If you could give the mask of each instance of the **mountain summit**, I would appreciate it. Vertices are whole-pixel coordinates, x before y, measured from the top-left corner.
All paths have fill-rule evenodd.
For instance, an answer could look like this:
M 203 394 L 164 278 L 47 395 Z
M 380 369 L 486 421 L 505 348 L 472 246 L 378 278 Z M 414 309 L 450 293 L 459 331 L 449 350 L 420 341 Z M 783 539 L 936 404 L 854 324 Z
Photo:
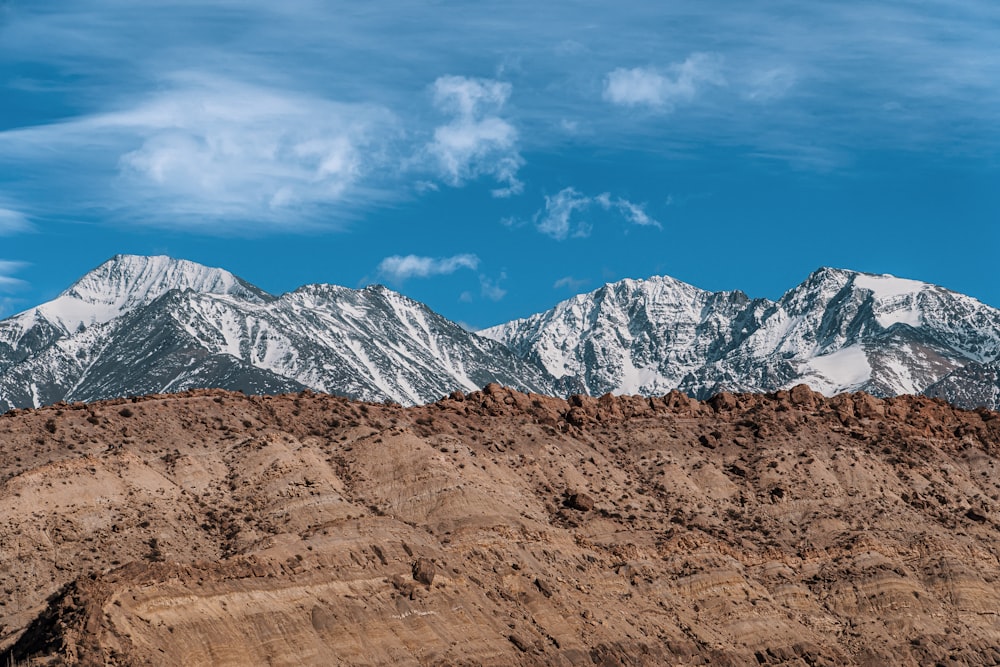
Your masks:
M 107 322 L 131 310 L 145 306 L 171 290 L 190 290 L 207 294 L 230 295 L 235 298 L 260 303 L 274 298 L 223 269 L 206 267 L 197 263 L 160 256 L 117 255 L 84 276 L 52 301 L 21 314 L 20 321 L 26 325 L 43 320 L 67 333 L 73 333 L 81 327 Z
M 494 382 L 541 394 L 663 394 L 676 388 L 701 399 L 721 391 L 773 391 L 804 382 L 826 394 L 862 390 L 880 396 L 926 392 L 966 407 L 1000 407 L 1000 312 L 971 298 L 923 282 L 830 268 L 819 269 L 777 301 L 752 299 L 741 291 L 709 292 L 668 277 L 618 281 L 560 303 L 549 311 L 473 333 L 405 296 L 379 285 L 356 290 L 330 285 L 309 285 L 276 297 L 226 271 L 172 258 L 118 255 L 87 274 L 53 300 L 0 322 L 0 409 L 212 387 L 258 393 L 277 393 L 310 389 L 371 401 L 391 401 L 409 405 L 430 402 L 455 390 L 472 390 Z

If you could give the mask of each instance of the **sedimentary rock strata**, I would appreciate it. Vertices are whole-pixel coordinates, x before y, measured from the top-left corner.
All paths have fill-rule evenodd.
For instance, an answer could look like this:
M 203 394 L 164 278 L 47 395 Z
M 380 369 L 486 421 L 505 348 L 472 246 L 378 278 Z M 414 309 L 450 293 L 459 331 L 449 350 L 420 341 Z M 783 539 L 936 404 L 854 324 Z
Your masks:
M 363 664 L 601 664 L 1000 664 L 1000 473 L 1000 415 L 957 410 L 935 399 L 907 397 L 879 400 L 863 394 L 826 398 L 803 387 L 770 395 L 721 395 L 700 403 L 675 392 L 663 397 L 545 398 L 495 386 L 413 409 L 308 394 L 266 397 L 208 391 L 6 413 L 0 425 L 0 664 L 132 665 Z

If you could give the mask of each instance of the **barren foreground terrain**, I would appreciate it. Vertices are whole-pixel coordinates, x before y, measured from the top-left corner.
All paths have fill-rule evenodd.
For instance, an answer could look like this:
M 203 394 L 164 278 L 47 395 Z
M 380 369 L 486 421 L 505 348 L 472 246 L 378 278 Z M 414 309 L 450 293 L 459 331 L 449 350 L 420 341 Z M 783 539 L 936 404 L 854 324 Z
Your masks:
M 721 395 L 701 404 L 675 392 L 663 398 L 552 399 L 491 387 L 409 410 L 311 394 L 265 397 L 210 391 L 10 412 L 0 418 L 0 664 L 132 665 L 535 664 L 663 665 L 1000 664 L 1000 414 L 957 410 L 937 400 L 908 397 L 879 400 L 863 394 L 824 398 L 802 386 L 772 395 Z

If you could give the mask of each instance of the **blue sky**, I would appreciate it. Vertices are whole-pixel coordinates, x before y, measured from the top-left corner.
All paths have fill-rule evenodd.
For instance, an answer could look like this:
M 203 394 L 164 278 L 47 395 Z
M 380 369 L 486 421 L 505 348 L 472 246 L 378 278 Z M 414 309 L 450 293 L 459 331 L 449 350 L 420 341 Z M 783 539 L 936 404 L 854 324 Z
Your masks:
M 358 286 L 382 282 L 471 327 L 486 326 L 547 308 L 563 298 L 621 278 L 667 274 L 706 289 L 737 289 L 774 299 L 824 264 L 932 281 L 1000 307 L 1000 5 L 989 0 L 897 2 L 531 2 L 483 3 L 397 0 L 375 3 L 233 0 L 163 2 L 0 0 L 0 316 L 51 298 L 80 275 L 116 253 L 168 254 L 226 268 L 276 294 L 313 281 Z

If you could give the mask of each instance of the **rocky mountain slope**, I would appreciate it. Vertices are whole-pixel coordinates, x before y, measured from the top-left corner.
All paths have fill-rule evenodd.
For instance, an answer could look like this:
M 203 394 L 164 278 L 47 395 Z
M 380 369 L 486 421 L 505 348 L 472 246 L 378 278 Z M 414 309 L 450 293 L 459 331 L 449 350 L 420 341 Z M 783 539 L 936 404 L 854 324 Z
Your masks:
M 1000 407 L 1000 312 L 971 298 L 916 281 L 822 268 L 776 302 L 749 298 L 741 292 L 710 293 L 667 277 L 622 281 L 570 299 L 543 313 L 473 334 L 422 305 L 380 285 L 358 290 L 329 285 L 312 285 L 275 297 L 223 270 L 165 257 L 118 256 L 92 271 L 55 300 L 0 322 L 0 409 L 210 387 L 266 394 L 309 389 L 370 401 L 392 401 L 407 405 L 428 403 L 455 390 L 473 390 L 492 382 L 550 395 L 661 394 L 676 388 L 701 399 L 720 391 L 772 391 L 804 382 L 825 394 L 861 390 L 881 397 L 925 392 L 964 407 Z
M 980 406 L 989 406 L 995 409 L 1000 405 L 1000 360 L 986 364 L 971 362 L 949 374 L 923 391 L 925 395 L 942 398 L 956 405 L 969 407 Z
M 846 391 L 865 391 L 880 397 L 929 391 L 964 406 L 998 406 L 997 376 L 977 370 L 1000 359 L 1000 312 L 971 298 L 929 284 L 887 276 L 823 268 L 775 302 L 749 298 L 740 291 L 710 293 L 667 277 L 622 281 L 571 299 L 546 312 L 479 332 L 507 345 L 522 357 L 540 365 L 558 378 L 579 380 L 592 396 L 605 393 L 654 395 L 676 388 L 703 399 L 719 391 L 771 391 L 803 382 L 828 395 Z
M 430 402 L 457 389 L 473 390 L 494 381 L 532 391 L 555 392 L 555 381 L 544 371 L 516 357 L 500 344 L 480 337 L 439 316 L 425 306 L 381 286 L 355 290 L 329 285 L 310 285 L 276 298 L 223 270 L 165 257 L 117 256 L 85 276 L 55 300 L 0 322 L 0 408 L 38 406 L 60 401 L 91 400 L 209 386 L 265 395 L 308 388 L 373 401 L 389 400 L 407 404 Z
M 309 393 L 261 398 L 212 390 L 7 412 L 0 423 L 0 664 L 127 665 L 367 664 L 536 665 L 851 665 L 999 664 L 1000 660 L 1000 476 L 1000 414 L 957 410 L 936 399 L 907 396 L 881 400 L 862 393 L 826 398 L 802 386 L 768 395 L 722 394 L 703 404 L 676 392 L 659 398 L 574 396 L 568 401 L 491 387 L 421 407 L 360 403 Z

